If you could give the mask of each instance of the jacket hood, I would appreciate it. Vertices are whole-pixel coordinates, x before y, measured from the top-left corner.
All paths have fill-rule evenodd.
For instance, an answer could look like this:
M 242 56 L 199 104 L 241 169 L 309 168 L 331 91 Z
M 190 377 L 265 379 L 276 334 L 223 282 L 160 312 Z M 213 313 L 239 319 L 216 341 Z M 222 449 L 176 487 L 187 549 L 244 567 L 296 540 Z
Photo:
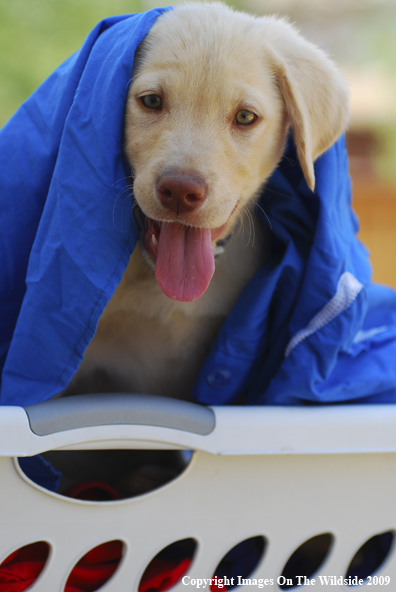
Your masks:
M 164 9 L 105 19 L 90 33 L 81 49 L 64 63 L 28 99 L 0 132 L 0 181 L 2 186 L 0 216 L 0 365 L 2 369 L 1 404 L 26 405 L 46 400 L 65 388 L 81 362 L 86 348 L 96 331 L 98 320 L 120 281 L 138 237 L 138 229 L 123 199 L 129 188 L 122 155 L 124 108 L 136 49 Z M 396 355 L 396 303 L 394 290 L 372 284 L 368 253 L 356 237 L 357 223 L 351 207 L 351 191 L 345 142 L 343 136 L 315 162 L 316 186 L 314 194 L 306 185 L 291 137 L 284 158 L 262 191 L 260 204 L 270 220 L 272 231 L 272 257 L 245 288 L 221 330 L 194 387 L 193 396 L 204 404 L 291 404 L 350 401 L 390 401 L 396 398 L 396 369 L 391 369 Z

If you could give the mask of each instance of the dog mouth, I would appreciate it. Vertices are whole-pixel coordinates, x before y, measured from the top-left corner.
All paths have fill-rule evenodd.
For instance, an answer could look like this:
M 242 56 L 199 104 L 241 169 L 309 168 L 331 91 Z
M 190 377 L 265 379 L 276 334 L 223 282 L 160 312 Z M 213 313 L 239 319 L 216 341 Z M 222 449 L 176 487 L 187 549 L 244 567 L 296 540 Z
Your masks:
M 214 253 L 213 243 L 222 233 L 227 223 L 215 229 L 202 228 L 193 226 L 188 226 L 177 221 L 165 222 L 151 219 L 146 216 L 139 207 L 135 207 L 135 218 L 140 228 L 142 242 L 149 258 L 155 266 L 155 275 L 158 283 L 165 295 L 174 300 L 185 302 L 191 302 L 201 297 L 208 287 L 215 270 Z

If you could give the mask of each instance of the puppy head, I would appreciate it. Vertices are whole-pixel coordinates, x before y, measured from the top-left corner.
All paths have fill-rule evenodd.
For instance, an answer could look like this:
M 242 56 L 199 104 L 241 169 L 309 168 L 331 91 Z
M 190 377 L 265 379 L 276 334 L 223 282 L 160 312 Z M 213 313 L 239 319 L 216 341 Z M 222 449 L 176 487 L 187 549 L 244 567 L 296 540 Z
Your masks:
M 302 39 L 287 22 L 270 17 L 259 19 L 233 11 L 221 5 L 189 5 L 166 13 L 159 18 L 140 47 L 127 102 L 126 117 L 126 150 L 134 175 L 134 194 L 145 221 L 144 246 L 155 267 L 157 280 L 166 295 L 177 300 L 195 300 L 205 291 L 214 271 L 213 244 L 231 233 L 244 207 L 251 203 L 263 183 L 273 171 L 282 155 L 289 126 L 293 128 L 299 159 L 309 187 L 314 187 L 313 161 L 330 146 L 345 126 L 347 117 L 347 96 L 340 74 L 322 52 Z

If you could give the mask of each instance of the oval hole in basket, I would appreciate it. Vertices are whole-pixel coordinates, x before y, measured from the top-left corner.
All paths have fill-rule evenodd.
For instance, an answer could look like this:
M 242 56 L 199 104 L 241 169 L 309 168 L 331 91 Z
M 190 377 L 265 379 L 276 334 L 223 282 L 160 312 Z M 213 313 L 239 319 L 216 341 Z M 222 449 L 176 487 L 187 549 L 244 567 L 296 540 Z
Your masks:
M 222 559 L 218 565 L 213 576 L 223 580 L 223 581 L 228 591 L 243 583 L 238 578 L 246 579 L 251 575 L 258 565 L 263 556 L 266 545 L 266 539 L 262 536 L 256 536 L 244 540 L 232 548 Z M 214 584 L 210 588 L 212 592 L 216 591 L 221 588 Z M 229 584 L 223 579 L 227 578 Z
M 187 467 L 192 457 L 191 451 L 156 450 L 87 450 L 83 451 L 49 451 L 37 456 L 18 459 L 20 469 L 30 480 L 47 489 L 67 497 L 98 502 L 105 502 L 135 497 L 155 490 L 170 482 L 180 476 Z
M 76 564 L 71 571 L 65 586 L 65 590 L 71 589 L 82 590 L 93 592 L 97 590 L 107 583 L 114 574 L 118 567 L 123 556 L 124 546 L 122 542 L 118 540 L 112 540 L 97 546 L 84 555 Z
M 391 550 L 395 536 L 394 531 L 390 531 L 373 536 L 362 545 L 354 556 L 348 568 L 346 575 L 347 578 L 351 578 L 366 579 L 379 570 L 387 558 Z
M 11 590 L 14 582 L 17 587 L 18 592 L 23 592 L 32 586 L 36 581 L 42 572 L 48 559 L 50 548 L 49 544 L 43 541 L 33 543 L 29 544 L 16 550 L 7 557 L 0 565 L 0 584 L 4 584 L 7 589 Z
M 279 581 L 279 589 L 286 590 L 303 585 L 304 577 L 311 578 L 322 565 L 329 553 L 334 539 L 333 535 L 329 533 L 324 533 L 311 538 L 304 542 L 290 557 L 286 563 Z M 299 580 L 296 576 L 300 576 Z
M 192 537 L 174 542 L 159 552 L 148 565 L 143 574 L 139 584 L 138 592 L 147 592 L 155 590 L 155 592 L 163 592 L 176 585 L 187 571 L 191 563 L 197 547 L 196 541 Z

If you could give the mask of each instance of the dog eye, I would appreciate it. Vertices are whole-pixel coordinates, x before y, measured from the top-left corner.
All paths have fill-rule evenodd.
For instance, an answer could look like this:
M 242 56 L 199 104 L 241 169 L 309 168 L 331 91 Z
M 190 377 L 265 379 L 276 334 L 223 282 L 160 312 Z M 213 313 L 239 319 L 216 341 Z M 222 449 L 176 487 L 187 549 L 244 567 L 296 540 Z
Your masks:
M 144 106 L 150 109 L 159 110 L 163 109 L 162 108 L 162 101 L 160 97 L 158 95 L 154 94 L 149 94 L 141 97 L 141 100 Z
M 244 109 L 237 112 L 234 118 L 234 123 L 238 125 L 249 125 L 253 123 L 257 118 L 257 114 L 256 116 L 253 112 L 251 112 Z

